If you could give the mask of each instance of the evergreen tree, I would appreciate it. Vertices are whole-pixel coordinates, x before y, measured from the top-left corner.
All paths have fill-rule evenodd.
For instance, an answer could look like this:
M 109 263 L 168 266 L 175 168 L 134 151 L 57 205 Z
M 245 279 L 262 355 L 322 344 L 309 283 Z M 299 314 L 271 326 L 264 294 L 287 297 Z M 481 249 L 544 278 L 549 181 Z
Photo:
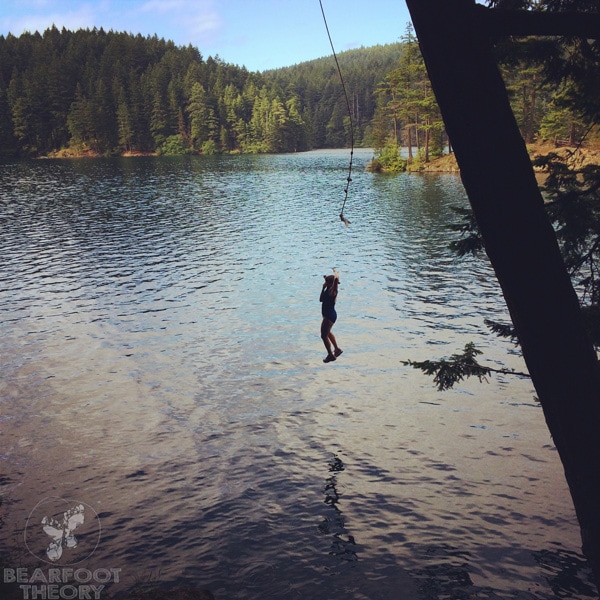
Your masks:
M 150 128 L 154 142 L 155 147 L 159 149 L 161 148 L 169 136 L 173 134 L 169 124 L 168 109 L 162 96 L 159 91 L 155 92 L 150 121 Z
M 308 147 L 304 121 L 300 113 L 300 100 L 298 96 L 294 95 L 287 100 L 286 105 L 286 109 L 288 117 L 286 141 L 285 145 L 288 152 L 305 151 Z
M 16 140 L 14 139 L 12 117 L 8 100 L 8 95 L 7 91 L 3 85 L 0 85 L 0 156 L 13 156 L 17 154 Z
M 118 145 L 122 150 L 127 152 L 131 151 L 134 145 L 134 128 L 131 114 L 124 89 L 121 86 L 117 93 L 117 116 L 118 138 Z
M 190 98 L 187 109 L 190 122 L 190 134 L 192 146 L 197 150 L 201 149 L 204 142 L 208 141 L 210 137 L 208 118 L 209 110 L 206 91 L 202 84 L 196 81 L 193 84 L 191 89 Z
M 93 137 L 94 125 L 94 118 L 90 103 L 83 93 L 82 87 L 79 83 L 76 90 L 75 99 L 70 108 L 67 118 L 68 129 L 71 136 L 71 142 L 76 147 L 91 145 Z
M 442 153 L 444 127 L 436 100 L 428 80 L 424 62 L 412 26 L 409 24 L 403 37 L 403 54 L 395 68 L 389 72 L 377 90 L 378 102 L 375 121 L 376 147 L 379 162 L 384 169 L 395 170 L 404 166 L 398 159 L 400 146 L 407 146 L 409 163 L 416 159 L 412 151 L 416 147 L 419 152 L 419 159 L 429 163 L 431 153 L 438 155 Z

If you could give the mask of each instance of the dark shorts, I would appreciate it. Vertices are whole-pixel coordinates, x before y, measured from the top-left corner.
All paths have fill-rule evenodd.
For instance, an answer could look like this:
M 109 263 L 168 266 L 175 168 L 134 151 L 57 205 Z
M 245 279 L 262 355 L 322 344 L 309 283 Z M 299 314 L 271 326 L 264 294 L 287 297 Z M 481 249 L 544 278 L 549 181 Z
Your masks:
M 322 313 L 322 317 L 334 323 L 335 323 L 337 319 L 337 314 L 335 310 L 331 309 L 332 310 L 324 311 Z

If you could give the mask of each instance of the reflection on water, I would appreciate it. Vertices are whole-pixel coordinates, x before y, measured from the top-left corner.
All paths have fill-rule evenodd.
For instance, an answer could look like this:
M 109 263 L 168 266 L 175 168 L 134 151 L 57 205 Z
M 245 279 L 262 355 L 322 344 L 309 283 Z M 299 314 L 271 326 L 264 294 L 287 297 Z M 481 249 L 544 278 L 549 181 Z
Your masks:
M 487 264 L 458 260 L 447 250 L 451 206 L 465 203 L 460 180 L 446 175 L 375 176 L 360 170 L 372 155 L 360 150 L 346 215 L 353 224 L 347 228 L 338 220 L 348 155 L 342 152 L 318 152 L 281 156 L 156 158 L 10 163 L 0 164 L 0 348 L 3 364 L 0 392 L 3 564 L 35 569 L 38 559 L 23 546 L 23 530 L 34 508 L 48 497 L 63 500 L 97 513 L 103 536 L 74 532 L 85 569 L 120 569 L 121 579 L 106 586 L 111 592 L 125 591 L 141 580 L 209 589 L 218 598 L 389 599 L 401 588 L 405 599 L 593 597 L 579 549 L 578 529 L 559 461 L 529 383 L 503 376 L 486 385 L 469 382 L 459 390 L 439 394 L 428 379 L 400 362 L 450 355 L 472 339 L 492 362 L 523 370 L 512 346 L 487 333 L 482 318 L 505 319 L 505 309 Z M 319 294 L 323 275 L 336 266 L 342 273 L 336 333 L 345 352 L 332 366 L 322 364 Z

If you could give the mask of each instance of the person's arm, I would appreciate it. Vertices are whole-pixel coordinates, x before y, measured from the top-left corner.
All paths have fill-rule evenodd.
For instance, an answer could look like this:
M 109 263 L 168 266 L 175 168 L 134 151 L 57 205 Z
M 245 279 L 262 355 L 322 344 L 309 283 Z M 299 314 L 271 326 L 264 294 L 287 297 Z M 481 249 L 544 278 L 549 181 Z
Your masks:
M 338 288 L 340 281 L 340 276 L 338 270 L 335 268 L 333 268 L 334 277 L 333 284 L 330 289 L 329 294 L 335 299 L 337 296 L 338 292 Z

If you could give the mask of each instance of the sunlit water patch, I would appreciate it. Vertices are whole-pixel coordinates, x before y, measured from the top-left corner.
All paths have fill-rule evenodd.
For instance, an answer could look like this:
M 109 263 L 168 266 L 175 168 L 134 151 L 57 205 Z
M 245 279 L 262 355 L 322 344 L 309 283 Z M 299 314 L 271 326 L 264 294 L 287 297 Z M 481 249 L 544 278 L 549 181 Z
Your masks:
M 456 258 L 448 249 L 453 206 L 466 204 L 459 178 L 449 175 L 372 176 L 363 169 L 371 153 L 358 150 L 346 215 L 352 223 L 347 229 L 339 220 L 347 167 L 346 152 L 329 151 L 280 156 L 156 158 L 8 163 L 0 165 L 0 321 L 3 370 L 1 384 L 2 536 L 6 569 L 50 567 L 45 551 L 29 552 L 23 540 L 37 532 L 40 502 L 55 498 L 85 508 L 88 528 L 96 513 L 103 534 L 90 557 L 86 552 L 96 532 L 80 529 L 77 548 L 66 545 L 58 563 L 82 558 L 81 569 L 120 569 L 120 582 L 110 582 L 104 593 L 125 591 L 141 580 L 160 586 L 190 586 L 210 590 L 216 598 L 391 599 L 405 599 L 593 597 L 579 546 L 578 528 L 560 464 L 529 381 L 504 377 L 483 384 L 468 382 L 452 392 L 438 393 L 430 380 L 400 362 L 450 355 L 472 340 L 485 351 L 486 360 L 524 370 L 515 348 L 487 333 L 482 318 L 506 319 L 506 312 L 488 264 Z M 327 366 L 319 335 L 321 278 L 335 266 L 342 272 L 335 332 L 345 354 Z

